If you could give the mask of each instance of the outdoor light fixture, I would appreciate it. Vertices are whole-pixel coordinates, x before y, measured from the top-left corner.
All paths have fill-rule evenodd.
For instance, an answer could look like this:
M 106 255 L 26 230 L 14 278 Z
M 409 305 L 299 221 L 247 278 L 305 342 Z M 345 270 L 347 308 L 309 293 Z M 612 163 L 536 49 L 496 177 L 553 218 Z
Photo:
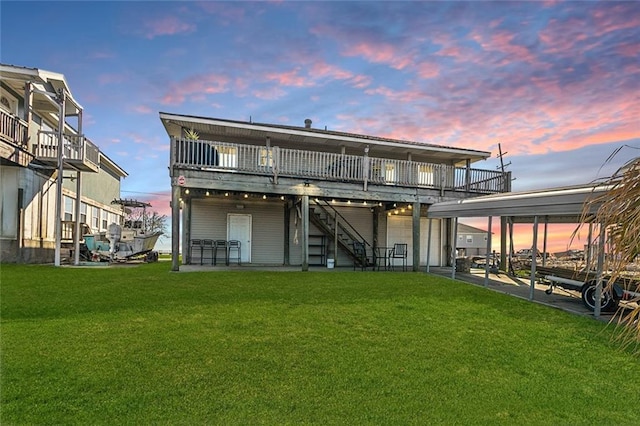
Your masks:
M 268 197 L 265 195 L 264 194 L 262 198 L 265 199 Z
M 209 191 L 206 191 L 206 196 L 209 196 L 210 195 Z
M 245 193 L 244 196 L 244 198 L 248 198 L 249 195 Z
M 286 199 L 284 198 L 286 197 L 282 196 L 279 198 L 284 201 Z
M 229 195 L 229 193 L 227 192 L 225 192 L 225 197 L 228 197 Z
M 407 208 L 411 210 L 412 209 L 412 205 L 410 204 L 409 203 L 407 207 L 409 207 Z
M 187 194 L 191 193 L 190 192 L 189 189 L 186 189 L 185 192 Z

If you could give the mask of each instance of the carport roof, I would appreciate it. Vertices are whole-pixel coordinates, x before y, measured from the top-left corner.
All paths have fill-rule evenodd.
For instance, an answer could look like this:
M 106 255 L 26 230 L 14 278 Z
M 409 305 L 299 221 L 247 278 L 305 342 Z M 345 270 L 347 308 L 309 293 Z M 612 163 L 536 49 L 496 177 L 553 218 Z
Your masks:
M 585 185 L 553 188 L 538 190 L 497 194 L 454 201 L 435 203 L 428 208 L 427 217 L 431 218 L 476 217 L 503 216 L 512 217 L 514 222 L 527 223 L 533 222 L 534 217 L 544 217 L 547 221 L 557 223 L 579 223 L 585 201 L 602 195 L 612 187 L 604 185 L 589 184 Z M 594 204 L 592 211 L 598 208 Z

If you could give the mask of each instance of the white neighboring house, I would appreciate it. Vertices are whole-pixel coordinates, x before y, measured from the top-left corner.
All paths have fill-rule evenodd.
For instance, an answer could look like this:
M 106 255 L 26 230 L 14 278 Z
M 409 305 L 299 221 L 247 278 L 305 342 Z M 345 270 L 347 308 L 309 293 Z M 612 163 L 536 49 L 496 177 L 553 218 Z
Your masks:
M 208 264 L 219 263 L 228 250 L 215 244 L 240 241 L 240 250 L 232 251 L 232 263 L 268 265 L 295 265 L 306 271 L 311 264 L 361 267 L 386 254 L 396 243 L 407 244 L 408 254 L 406 264 L 414 270 L 425 264 L 440 265 L 449 262 L 450 233 L 451 225 L 449 219 L 428 221 L 426 213 L 430 205 L 438 201 L 453 200 L 509 191 L 510 176 L 497 171 L 472 168 L 473 163 L 491 157 L 489 152 L 313 128 L 308 118 L 302 126 L 289 126 L 174 114 L 161 112 L 160 117 L 170 139 L 169 171 L 172 185 L 172 270 L 179 270 L 178 254 L 183 246 L 183 263 Z M 364 245 L 368 260 L 361 259 L 354 245 Z M 427 260 L 427 239 L 430 234 L 432 249 Z
M 456 242 L 457 255 L 461 257 L 470 256 L 485 255 L 487 250 L 487 245 L 488 231 L 470 226 L 465 224 L 459 223 L 457 229 L 457 244 Z
M 121 179 L 127 176 L 126 172 L 103 153 L 82 132 L 82 108 L 72 95 L 64 75 L 39 69 L 0 64 L 0 262 L 49 263 L 55 261 L 56 245 L 56 233 L 60 234 L 60 255 L 68 259 L 76 244 L 74 238 L 77 230 L 104 231 L 111 222 L 119 223 L 123 213 L 118 206 L 111 205 L 111 201 L 120 198 Z M 60 169 L 63 185 L 58 186 Z M 60 168 L 59 154 L 65 156 Z

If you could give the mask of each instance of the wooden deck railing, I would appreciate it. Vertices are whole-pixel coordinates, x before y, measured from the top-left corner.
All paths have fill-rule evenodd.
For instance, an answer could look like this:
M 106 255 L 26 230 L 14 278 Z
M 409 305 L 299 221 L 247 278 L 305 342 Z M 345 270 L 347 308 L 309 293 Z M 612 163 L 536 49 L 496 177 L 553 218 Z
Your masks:
M 0 137 L 5 140 L 16 145 L 26 148 L 28 139 L 27 136 L 27 128 L 26 123 L 21 120 L 17 117 L 11 115 L 5 111 L 0 109 Z
M 505 179 L 503 173 L 496 171 L 456 167 L 442 164 L 428 163 L 363 156 L 345 155 L 333 153 L 280 148 L 209 141 L 172 138 L 171 167 L 197 168 L 224 171 L 240 172 L 273 176 L 276 181 L 279 176 L 363 183 L 366 190 L 367 184 L 407 186 L 480 193 L 485 194 L 505 192 Z
M 63 154 L 66 160 L 72 161 L 75 160 L 84 163 L 90 163 L 97 167 L 99 164 L 99 151 L 98 147 L 82 135 L 64 134 L 63 147 Z M 58 150 L 60 146 L 58 142 L 59 137 L 58 132 L 52 131 L 39 131 L 37 143 L 33 145 L 32 149 L 33 153 L 37 158 L 50 159 L 56 159 L 58 156 Z

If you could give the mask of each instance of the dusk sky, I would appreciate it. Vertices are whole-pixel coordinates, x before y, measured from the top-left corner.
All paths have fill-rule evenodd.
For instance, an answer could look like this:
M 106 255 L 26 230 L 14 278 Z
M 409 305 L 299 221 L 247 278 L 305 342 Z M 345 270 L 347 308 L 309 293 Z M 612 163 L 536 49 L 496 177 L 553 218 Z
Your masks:
M 313 127 L 489 151 L 493 159 L 473 164 L 480 169 L 496 169 L 499 142 L 514 178 L 513 191 L 587 183 L 610 174 L 633 157 L 640 156 L 640 2 L 278 2 L 118 2 L 15 2 L 1 1 L 1 63 L 44 69 L 64 74 L 74 96 L 84 109 L 84 133 L 129 174 L 122 184 L 122 197 L 151 201 L 156 211 L 169 215 L 169 140 L 159 119 L 159 111 L 236 120 L 303 126 L 306 118 L 313 119 Z M 610 154 L 623 147 L 613 160 L 601 168 Z

